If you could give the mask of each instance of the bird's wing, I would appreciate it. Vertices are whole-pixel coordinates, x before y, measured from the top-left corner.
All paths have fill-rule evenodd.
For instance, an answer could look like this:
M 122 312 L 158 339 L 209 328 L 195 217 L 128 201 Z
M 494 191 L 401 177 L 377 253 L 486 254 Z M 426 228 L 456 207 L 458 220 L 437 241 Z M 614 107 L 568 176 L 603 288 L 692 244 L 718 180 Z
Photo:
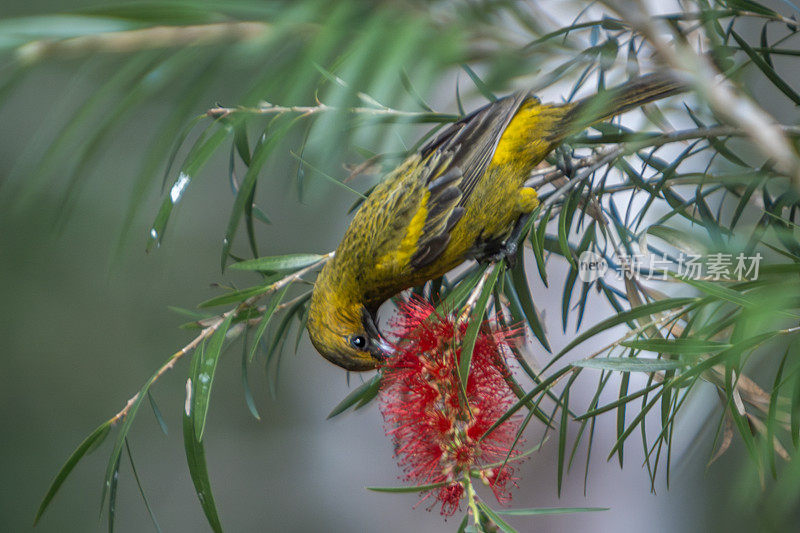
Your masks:
M 489 104 L 471 113 L 461 120 L 449 126 L 435 138 L 424 146 L 420 152 L 423 160 L 435 152 L 449 152 L 453 154 L 450 165 L 462 169 L 464 176 L 459 187 L 463 193 L 460 205 L 464 205 L 476 185 L 487 169 L 503 133 L 522 104 L 529 96 L 528 91 L 520 91 Z
M 364 272 L 364 285 L 378 293 L 380 282 L 426 266 L 436 260 L 448 246 L 452 229 L 464 213 L 464 205 L 488 166 L 504 130 L 528 94 L 519 93 L 489 104 L 448 127 L 418 153 L 412 155 L 384 179 L 362 206 L 347 231 L 340 246 L 341 255 L 355 258 L 358 264 L 369 265 Z
M 429 258 L 439 255 L 449 240 L 448 232 L 463 213 L 463 209 L 457 205 L 463 194 L 458 186 L 462 180 L 462 172 L 451 164 L 452 154 L 440 150 L 423 161 L 419 154 L 412 155 L 385 180 L 373 193 L 364 207 L 365 220 L 354 221 L 358 234 L 351 237 L 366 243 L 377 271 L 385 273 L 389 271 L 398 274 L 407 269 L 417 267 Z M 378 208 L 369 208 L 374 203 Z
M 522 91 L 493 102 L 477 110 L 458 122 L 449 126 L 434 139 L 422 148 L 420 154 L 422 160 L 428 168 L 421 176 L 429 192 L 427 203 L 427 217 L 415 254 L 411 257 L 410 266 L 420 268 L 432 263 L 447 247 L 450 237 L 450 231 L 463 214 L 465 205 L 477 184 L 488 168 L 501 137 L 509 123 L 530 93 Z

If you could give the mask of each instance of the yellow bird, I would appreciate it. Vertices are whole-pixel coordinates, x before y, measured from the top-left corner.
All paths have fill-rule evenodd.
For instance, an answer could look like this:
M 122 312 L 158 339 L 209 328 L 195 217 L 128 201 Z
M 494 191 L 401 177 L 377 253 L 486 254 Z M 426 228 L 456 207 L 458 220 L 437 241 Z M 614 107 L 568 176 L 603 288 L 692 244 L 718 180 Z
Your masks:
M 509 239 L 513 229 L 538 205 L 537 192 L 524 185 L 532 170 L 568 136 L 591 124 L 685 89 L 673 78 L 653 73 L 573 104 L 543 104 L 527 90 L 496 100 L 445 128 L 438 136 L 388 174 L 363 203 L 345 233 L 333 257 L 320 272 L 312 294 L 307 324 L 310 340 L 323 357 L 347 370 L 362 371 L 375 368 L 391 351 L 376 326 L 376 311 L 384 301 L 401 291 L 443 275 L 468 259 L 491 260 L 511 251 L 517 238 Z

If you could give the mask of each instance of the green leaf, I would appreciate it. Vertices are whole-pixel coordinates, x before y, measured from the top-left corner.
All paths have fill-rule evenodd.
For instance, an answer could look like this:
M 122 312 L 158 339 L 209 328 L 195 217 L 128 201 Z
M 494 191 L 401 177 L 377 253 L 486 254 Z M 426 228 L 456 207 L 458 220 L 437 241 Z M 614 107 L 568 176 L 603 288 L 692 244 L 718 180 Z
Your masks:
M 224 126 L 218 129 L 198 147 L 193 148 L 186 160 L 178 177 L 172 186 L 168 195 L 163 201 L 150 230 L 146 250 L 151 251 L 162 242 L 169 219 L 174 207 L 181 199 L 187 188 L 217 149 L 228 137 L 232 132 L 232 128 Z
M 725 0 L 725 5 L 731 8 L 739 10 L 752 12 L 771 17 L 779 15 L 773 10 L 764 6 L 763 5 L 752 0 Z
M 621 372 L 653 372 L 669 370 L 685 367 L 688 364 L 678 361 L 663 359 L 650 359 L 623 357 L 616 358 L 586 359 L 573 362 L 573 366 Z
M 252 416 L 257 420 L 261 420 L 252 391 L 249 384 L 248 373 L 248 361 L 247 338 L 247 331 L 246 329 L 242 344 L 241 371 L 243 390 L 246 404 Z
M 693 338 L 677 338 L 673 339 L 658 339 L 636 340 L 625 341 L 620 344 L 630 348 L 660 353 L 691 355 L 699 355 L 716 352 L 730 348 L 733 344 L 704 340 Z
M 469 521 L 469 514 L 465 514 L 460 523 L 458 528 L 457 529 L 457 533 L 466 533 L 466 529 Z
M 686 386 L 689 381 L 695 378 L 710 368 L 727 360 L 737 358 L 746 351 L 754 348 L 781 333 L 780 329 L 756 335 L 737 342 L 730 348 L 704 359 L 700 362 L 694 365 L 679 376 L 677 376 L 671 381 L 672 386 L 677 388 Z
M 583 512 L 607 511 L 611 508 L 593 507 L 566 507 L 564 508 L 542 508 L 520 509 L 504 509 L 496 510 L 497 514 L 512 516 L 525 516 L 540 515 L 565 514 Z
M 535 258 L 538 271 L 544 285 L 548 286 L 546 267 L 544 256 L 544 245 L 547 225 L 549 221 L 551 211 L 549 208 L 536 228 L 529 233 L 529 238 Z
M 473 82 L 481 94 L 491 102 L 496 102 L 498 99 L 491 91 L 475 72 L 466 64 L 462 64 L 461 67 L 467 74 Z
M 357 410 L 367 405 L 379 394 L 381 387 L 381 380 L 375 380 L 370 387 L 362 396 L 355 408 Z
M 524 262 L 524 252 L 523 247 L 520 247 L 514 267 L 511 271 L 511 282 L 505 284 L 504 291 L 513 305 L 518 305 L 522 316 L 528 324 L 532 332 L 547 351 L 552 352 L 538 311 L 533 301 L 530 290 L 530 286 L 527 279 Z
M 262 317 L 256 332 L 250 352 L 248 360 L 252 361 L 257 350 L 259 344 L 277 308 L 285 296 L 292 284 L 286 284 L 280 292 L 273 296 Z
M 487 303 L 501 271 L 504 267 L 502 261 L 494 265 L 482 288 L 474 308 L 471 313 L 468 326 L 461 343 L 458 371 L 463 394 L 465 398 L 473 350 L 486 310 Z
M 627 438 L 632 432 L 644 419 L 646 415 L 652 408 L 663 394 L 664 388 L 661 388 L 656 394 L 652 400 L 644 406 L 624 432 L 620 435 L 609 453 L 608 457 L 609 461 L 622 445 L 623 446 Z
M 516 533 L 516 530 L 502 519 L 495 511 L 488 507 L 485 503 L 478 499 L 476 502 L 482 512 L 486 514 L 489 519 L 491 519 L 498 528 L 505 533 Z
M 770 53 L 770 48 L 768 40 L 768 30 L 769 20 L 762 25 L 760 37 L 760 41 L 761 47 L 758 51 L 762 54 L 765 61 L 770 67 L 774 69 L 774 65 L 771 58 Z
M 736 41 L 743 51 L 748 55 L 751 60 L 778 89 L 797 105 L 800 105 L 800 95 L 786 82 L 779 75 L 763 58 L 760 54 L 756 51 L 736 32 L 731 30 L 730 34 Z
M 225 338 L 234 316 L 234 312 L 228 316 L 211 336 L 208 342 L 207 349 L 203 351 L 197 374 L 191 376 L 194 390 L 192 401 L 191 411 L 194 418 L 195 437 L 198 442 L 202 441 L 210 399 L 211 391 L 219 358 L 221 354 Z
M 451 313 L 460 308 L 467 300 L 472 290 L 476 287 L 488 265 L 479 265 L 452 289 L 447 293 L 445 297 L 436 307 L 436 313 Z
M 766 440 L 765 445 L 768 451 L 768 456 L 770 468 L 772 472 L 773 478 L 777 478 L 777 471 L 775 463 L 775 439 L 778 439 L 775 435 L 775 429 L 780 423 L 778 419 L 778 409 L 779 395 L 782 383 L 782 376 L 786 360 L 789 354 L 790 348 L 787 348 L 782 359 L 777 371 L 770 397 L 768 412 L 766 420 Z
M 558 228 L 558 240 L 560 249 L 562 254 L 568 261 L 573 268 L 577 270 L 578 266 L 577 265 L 569 244 L 568 237 L 570 227 L 572 221 L 570 217 L 570 209 L 565 205 L 560 214 Z
M 529 51 L 539 45 L 555 37 L 571 33 L 576 30 L 599 26 L 607 29 L 618 30 L 625 28 L 624 22 L 607 17 L 605 17 L 601 20 L 589 21 L 581 23 L 577 23 L 567 26 L 546 34 L 527 44 L 523 50 Z
M 158 533 L 161 533 L 161 529 L 147 497 L 137 471 L 132 455 L 130 444 L 126 438 L 126 449 L 132 471 L 139 491 L 151 520 Z
M 168 435 L 168 429 L 166 423 L 163 418 L 162 414 L 149 390 L 147 394 L 151 408 L 159 426 L 164 435 Z
M 593 326 L 574 339 L 564 348 L 547 364 L 543 370 L 545 370 L 564 355 L 578 345 L 601 332 L 621 324 L 668 310 L 685 306 L 699 301 L 699 298 L 679 297 L 655 301 L 651 303 L 639 306 L 611 317 Z
M 106 495 L 114 482 L 115 472 L 117 472 L 123 447 L 138 411 L 153 382 L 157 379 L 159 373 L 155 373 L 147 381 L 137 394 L 121 423 L 115 444 L 109 459 L 106 470 L 101 497 L 101 514 L 104 504 Z
M 69 457 L 57 474 L 51 483 L 39 507 L 34 520 L 34 526 L 35 526 L 66 479 L 80 460 L 88 453 L 97 447 L 107 436 L 111 428 L 111 421 L 106 421 L 98 427 L 82 441 Z
M 109 496 L 108 511 L 108 532 L 113 533 L 116 511 L 116 500 L 119 476 L 119 471 L 121 456 L 119 456 L 114 467 L 108 492 Z M 127 444 L 127 439 L 124 440 Z
M 647 387 L 623 397 L 619 398 L 615 401 L 598 408 L 590 410 L 583 414 L 574 418 L 576 421 L 580 420 L 593 419 L 598 415 L 628 403 L 639 397 L 646 395 L 651 391 L 663 385 L 662 383 L 653 383 Z M 601 392 L 600 388 L 597 393 Z M 594 399 L 597 399 L 597 394 Z
M 797 449 L 800 444 L 800 378 L 796 377 L 792 393 L 791 402 L 790 427 L 793 446 Z
M 406 487 L 366 487 L 366 489 L 374 492 L 397 493 L 413 493 L 422 492 L 442 487 L 447 485 L 451 482 L 444 481 L 425 485 L 412 486 Z
M 223 244 L 221 259 L 221 267 L 224 271 L 233 242 L 236 231 L 248 201 L 252 203 L 251 199 L 254 192 L 260 171 L 274 148 L 281 142 L 288 131 L 299 119 L 285 120 L 281 117 L 275 120 L 282 123 L 271 134 L 266 141 L 258 145 L 254 150 L 250 164 L 237 193 L 228 223 Z
M 286 272 L 295 271 L 321 261 L 326 256 L 315 254 L 291 254 L 278 256 L 262 257 L 236 263 L 230 265 L 230 269 L 243 270 L 251 270 L 273 272 Z
M 663 240 L 677 249 L 684 252 L 695 255 L 705 255 L 709 249 L 709 245 L 699 240 L 694 233 L 687 231 L 682 231 L 671 227 L 660 225 L 654 225 L 647 228 L 647 233 L 655 236 Z
M 187 391 L 186 408 L 183 414 L 183 437 L 186 456 L 191 478 L 200 502 L 209 523 L 215 533 L 222 533 L 222 527 L 219 519 L 210 485 L 203 443 L 195 438 L 199 429 L 195 426 L 197 418 L 190 407 L 194 405 L 194 398 L 203 357 L 203 349 L 199 348 L 195 351 L 192 361 L 192 367 L 186 387 Z
M 232 291 L 227 293 L 210 299 L 203 302 L 198 305 L 199 308 L 206 308 L 242 302 L 247 299 L 270 291 L 273 287 L 274 282 L 282 278 L 282 275 L 275 275 L 268 278 L 266 282 L 260 285 L 236 291 Z
M 616 432 L 618 439 L 624 430 L 626 417 L 626 402 L 622 402 L 617 410 Z M 628 389 L 630 377 L 630 373 L 623 373 L 622 377 L 620 381 L 619 398 L 626 398 L 628 395 Z M 618 456 L 620 468 L 623 468 L 624 453 L 623 455 L 624 447 L 620 447 L 618 451 Z M 629 359 L 634 357 L 634 351 L 632 350 Z
M 724 142 L 716 137 L 708 137 L 707 139 L 717 153 L 736 165 L 747 168 L 751 167 L 729 149 Z M 696 115 L 689 106 L 684 104 L 685 107 L 690 117 L 699 128 L 705 128 L 706 126 Z
M 573 374 L 564 390 L 561 399 L 561 419 L 559 425 L 558 454 L 557 465 L 557 494 L 560 499 L 564 472 L 565 461 L 566 453 L 566 446 L 569 415 L 569 393 L 572 384 L 577 376 L 577 374 Z
M 334 408 L 326 418 L 330 419 L 342 413 L 359 402 L 374 389 L 379 390 L 381 375 L 377 374 L 367 381 L 366 381 L 352 391 L 338 404 Z

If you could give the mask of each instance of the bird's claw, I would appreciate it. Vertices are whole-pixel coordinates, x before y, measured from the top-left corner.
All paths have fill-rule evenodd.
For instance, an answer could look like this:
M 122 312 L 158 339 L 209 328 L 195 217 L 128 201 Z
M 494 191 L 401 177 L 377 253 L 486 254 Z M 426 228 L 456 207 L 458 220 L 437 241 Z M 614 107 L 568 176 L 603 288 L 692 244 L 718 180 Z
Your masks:
M 517 242 L 512 240 L 507 240 L 501 244 L 495 252 L 484 257 L 484 261 L 491 263 L 498 263 L 504 260 L 508 268 L 510 269 L 514 267 L 516 263 L 516 254 L 518 247 Z

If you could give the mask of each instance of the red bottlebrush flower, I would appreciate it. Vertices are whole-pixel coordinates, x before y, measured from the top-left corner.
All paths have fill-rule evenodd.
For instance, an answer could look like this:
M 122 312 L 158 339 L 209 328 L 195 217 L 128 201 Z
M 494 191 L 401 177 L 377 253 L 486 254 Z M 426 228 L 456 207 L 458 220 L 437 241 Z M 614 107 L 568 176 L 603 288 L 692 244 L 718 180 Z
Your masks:
M 516 340 L 518 332 L 484 324 L 476 339 L 466 390 L 467 406 L 461 396 L 458 369 L 462 340 L 468 325 L 449 315 L 438 315 L 429 303 L 417 299 L 400 304 L 399 315 L 393 322 L 393 333 L 397 336 L 396 355 L 384 365 L 381 395 L 381 409 L 406 481 L 420 485 L 447 482 L 444 486 L 427 492 L 421 502 L 435 495 L 435 500 L 429 509 L 441 502 L 441 515 L 450 516 L 458 510 L 464 494 L 463 477 L 469 470 L 481 470 L 486 464 L 505 460 L 519 426 L 519 420 L 512 417 L 480 442 L 480 438 L 517 400 L 506 380 L 508 369 L 505 363 L 510 344 Z M 500 467 L 488 468 L 481 472 L 482 480 L 490 486 L 499 502 L 504 503 L 510 500 L 510 485 L 514 486 L 513 467 L 507 464 L 500 472 Z

